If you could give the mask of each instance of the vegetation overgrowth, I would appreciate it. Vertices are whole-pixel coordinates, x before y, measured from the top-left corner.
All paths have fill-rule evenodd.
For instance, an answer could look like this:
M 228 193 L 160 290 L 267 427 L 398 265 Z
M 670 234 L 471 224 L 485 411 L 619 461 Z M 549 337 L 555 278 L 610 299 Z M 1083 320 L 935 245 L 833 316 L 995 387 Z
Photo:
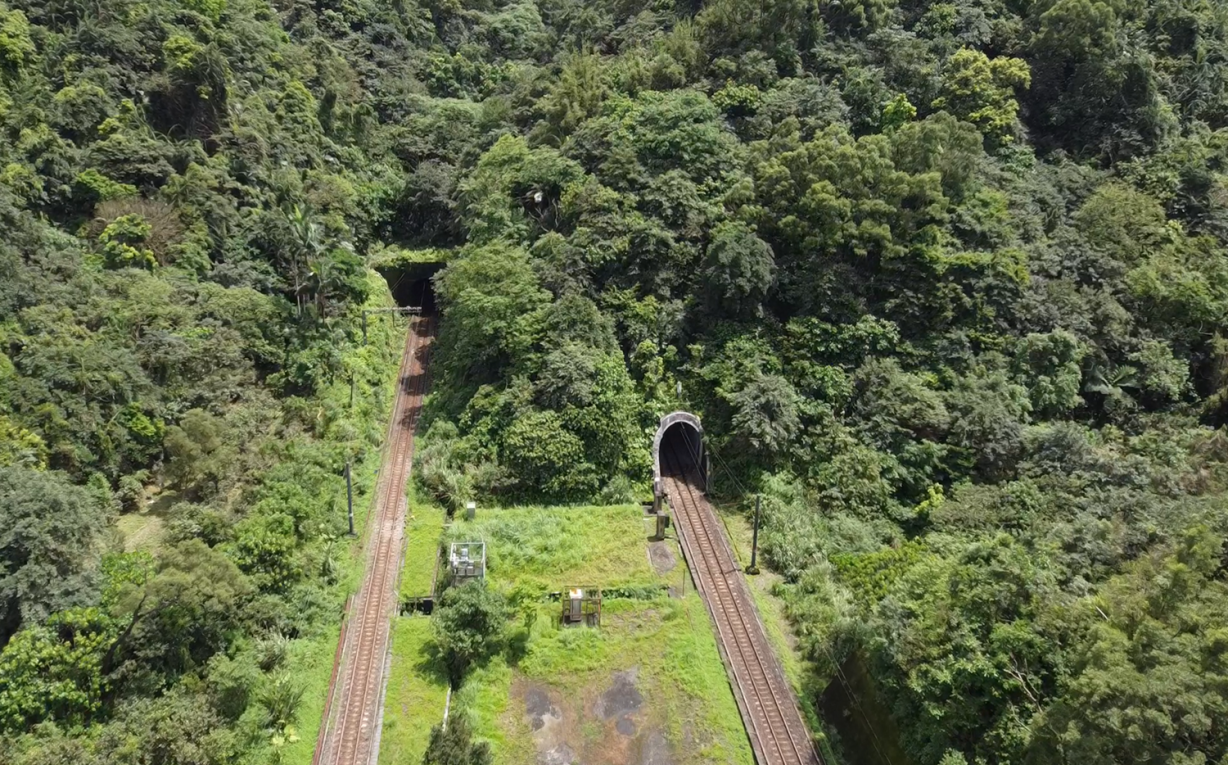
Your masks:
M 899 727 L 901 748 L 915 763 L 1218 763 L 1228 756 L 1228 509 L 1228 265 L 1228 5 L 1210 0 L 451 0 L 270 3 L 263 0 L 2 0 L 0 25 L 0 760 L 17 763 L 248 763 L 299 757 L 306 695 L 285 663 L 335 624 L 347 559 L 340 467 L 378 442 L 393 337 L 359 349 L 358 309 L 386 293 L 367 265 L 447 261 L 434 283 L 443 318 L 421 466 L 422 489 L 450 508 L 470 499 L 568 504 L 638 500 L 648 487 L 650 434 L 660 414 L 679 406 L 698 411 L 721 465 L 717 491 L 764 495 L 763 549 L 813 672 L 812 697 L 856 656 Z M 153 490 L 174 498 L 156 543 L 124 554 L 114 517 L 143 508 Z

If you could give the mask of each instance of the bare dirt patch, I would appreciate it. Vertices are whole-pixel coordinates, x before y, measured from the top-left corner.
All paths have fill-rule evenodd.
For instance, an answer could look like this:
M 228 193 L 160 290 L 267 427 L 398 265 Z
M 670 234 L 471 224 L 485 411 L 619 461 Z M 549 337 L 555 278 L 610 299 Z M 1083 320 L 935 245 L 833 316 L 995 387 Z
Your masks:
M 580 761 L 570 741 L 577 738 L 574 713 L 565 718 L 563 708 L 568 706 L 559 696 L 557 692 L 544 685 L 518 678 L 512 689 L 513 694 L 521 699 L 538 754 L 537 761 L 540 765 L 577 765 Z
M 638 667 L 613 673 L 608 686 L 579 698 L 565 698 L 560 692 L 545 685 L 518 678 L 513 685 L 513 693 L 523 704 L 525 718 L 531 730 L 537 754 L 536 765 L 673 765 L 669 742 L 660 728 L 646 724 L 644 717 L 645 699 L 640 689 Z
M 608 721 L 612 719 L 617 721 L 630 720 L 630 716 L 639 711 L 643 704 L 644 699 L 637 686 L 638 668 L 633 668 L 629 670 L 614 673 L 611 685 L 598 699 L 594 706 L 594 713 L 602 719 Z
M 648 554 L 650 562 L 657 574 L 663 576 L 673 570 L 677 565 L 677 557 L 670 543 L 665 541 L 653 541 L 648 544 Z
M 638 759 L 635 765 L 672 765 L 668 743 L 662 731 L 655 728 L 645 732 L 641 739 L 641 744 Z

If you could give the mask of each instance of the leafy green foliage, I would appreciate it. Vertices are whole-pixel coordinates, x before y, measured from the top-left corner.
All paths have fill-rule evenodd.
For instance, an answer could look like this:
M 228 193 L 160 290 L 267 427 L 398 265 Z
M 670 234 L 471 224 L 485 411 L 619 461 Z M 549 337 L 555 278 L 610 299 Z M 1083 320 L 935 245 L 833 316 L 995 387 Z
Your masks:
M 23 623 L 35 625 L 54 612 L 88 602 L 95 584 L 90 565 L 111 510 L 107 494 L 74 485 L 61 473 L 38 471 L 20 467 L 0 467 L 0 576 L 0 623 L 5 637 L 11 636 Z
M 1099 617 L 1090 627 L 1087 641 L 1075 657 L 1071 680 L 1058 700 L 1035 722 L 1038 735 L 1036 757 L 1069 756 L 1097 763 L 1134 759 L 1168 759 L 1187 742 L 1197 751 L 1216 756 L 1228 746 L 1214 722 L 1228 708 L 1222 691 L 1215 689 L 1225 678 L 1223 618 L 1228 599 L 1224 581 L 1212 573 L 1222 568 L 1222 541 L 1203 527 L 1190 528 L 1174 551 L 1149 555 L 1107 584 L 1097 605 Z
M 1079 394 L 1081 379 L 1081 364 L 1084 352 L 1077 338 L 1068 332 L 1059 331 L 1043 335 L 1031 333 L 1022 339 L 1020 348 L 1015 357 L 1017 372 L 1031 399 L 1031 411 L 1039 415 L 1059 416 L 1081 404 L 1082 400 Z
M 49 718 L 72 724 L 86 723 L 101 710 L 103 689 L 102 662 L 105 652 L 116 636 L 114 624 L 97 609 L 70 609 L 55 614 L 43 624 L 20 632 L 6 645 L 0 656 L 3 678 L 0 682 L 0 730 L 18 731 L 31 724 Z
M 473 580 L 446 590 L 431 618 L 435 639 L 454 686 L 458 686 L 471 665 L 480 663 L 502 650 L 509 613 L 504 597 L 498 591 L 486 587 L 482 580 Z
M 774 275 L 774 262 L 771 247 L 743 225 L 730 222 L 722 224 L 715 230 L 705 258 L 705 280 L 718 314 L 735 317 L 744 316 L 756 316 L 773 283 Z
M 476 742 L 472 740 L 472 734 L 468 721 L 463 715 L 451 717 L 445 729 L 442 725 L 433 726 L 428 746 L 423 758 L 423 765 L 489 765 L 494 761 L 488 742 Z
M 395 337 L 382 317 L 359 349 L 359 309 L 389 304 L 366 268 L 397 245 L 430 248 L 441 327 L 416 474 L 426 492 L 453 508 L 470 499 L 571 502 L 648 496 L 651 435 L 662 413 L 685 408 L 702 415 L 708 445 L 738 478 L 716 475 L 718 493 L 745 486 L 764 493 L 764 558 L 783 573 L 788 609 L 821 684 L 855 651 L 896 719 L 905 752 L 918 763 L 1222 761 L 1218 571 L 1203 560 L 1222 547 L 1228 455 L 1216 427 L 1228 420 L 1228 18 L 1221 3 L 1159 0 L 1039 0 L 1035 2 L 724 0 L 694 5 L 512 1 L 271 6 L 261 0 L 8 2 L 0 8 L 0 481 L 11 483 L 2 631 L 16 682 L 6 686 L 5 761 L 261 762 L 293 748 L 297 688 L 276 641 L 314 640 L 336 616 L 343 465 L 360 463 L 378 442 Z M 149 555 L 119 552 L 146 543 L 106 533 L 114 498 L 159 520 Z M 82 651 L 53 624 L 82 624 Z M 44 683 L 31 668 L 42 656 L 57 664 Z
M 1001 57 L 990 60 L 983 52 L 962 48 L 948 62 L 942 88 L 942 95 L 932 103 L 934 108 L 948 111 L 961 119 L 977 126 L 992 144 L 1010 140 L 1016 130 L 1016 117 L 1019 105 L 1014 96 L 1014 89 L 1026 89 L 1032 82 L 1027 62 L 1017 58 Z

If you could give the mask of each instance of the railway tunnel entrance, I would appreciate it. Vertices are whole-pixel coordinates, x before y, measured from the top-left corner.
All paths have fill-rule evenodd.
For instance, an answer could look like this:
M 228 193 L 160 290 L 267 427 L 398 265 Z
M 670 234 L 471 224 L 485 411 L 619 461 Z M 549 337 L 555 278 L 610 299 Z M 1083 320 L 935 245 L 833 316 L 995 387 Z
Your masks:
M 674 412 L 661 419 L 653 444 L 655 489 L 654 510 L 660 514 L 667 494 L 670 514 L 688 569 L 714 625 L 718 645 L 757 763 L 764 765 L 821 765 L 794 694 L 757 614 L 753 598 L 719 518 L 706 495 L 708 455 L 699 418 L 688 412 Z
M 432 279 L 445 264 L 432 262 L 433 263 L 399 263 L 377 266 L 377 269 L 387 283 L 397 306 L 403 308 L 421 308 L 424 315 L 433 315 L 435 311 L 435 297 Z
M 434 278 L 446 265 L 447 252 L 433 249 L 405 249 L 398 247 L 387 247 L 377 254 L 372 265 L 384 278 L 398 308 L 420 308 L 423 315 L 435 315 L 436 307 L 434 287 Z
M 701 489 L 706 487 L 708 472 L 708 458 L 704 447 L 702 423 L 696 415 L 683 411 L 677 411 L 662 417 L 655 435 L 652 450 L 654 466 L 654 503 L 659 503 L 662 492 L 662 476 L 697 472 Z

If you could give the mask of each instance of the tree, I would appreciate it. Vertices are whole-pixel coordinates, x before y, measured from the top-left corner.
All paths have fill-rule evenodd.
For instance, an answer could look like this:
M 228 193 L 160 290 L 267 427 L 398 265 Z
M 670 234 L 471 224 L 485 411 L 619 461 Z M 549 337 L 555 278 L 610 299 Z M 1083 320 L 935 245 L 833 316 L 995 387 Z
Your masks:
M 774 280 L 775 266 L 771 247 L 745 225 L 737 222 L 727 222 L 719 225 L 714 231 L 704 259 L 703 278 L 715 314 L 733 317 L 754 317 L 759 314 L 762 301 L 766 298 Z
M 579 54 L 571 56 L 564 64 L 558 80 L 542 100 L 542 108 L 545 114 L 545 132 L 558 145 L 585 120 L 598 114 L 608 93 L 602 77 L 600 56 Z
M 1057 595 L 1051 569 L 1006 534 L 968 545 L 949 559 L 932 553 L 904 557 L 904 564 L 887 579 L 890 595 L 877 605 L 874 616 L 884 625 L 873 647 L 896 719 L 911 720 L 904 738 L 906 750 L 920 761 L 936 762 L 951 748 L 979 757 L 988 752 L 1015 759 L 1027 740 L 1027 724 L 1036 707 L 1054 692 L 1060 668 L 1057 636 L 1046 634 L 1042 613 Z
M 1111 182 L 1099 186 L 1074 216 L 1075 223 L 1091 245 L 1104 250 L 1114 259 L 1131 266 L 1146 260 L 1151 254 L 1172 240 L 1175 233 L 1168 225 L 1165 212 L 1158 200 L 1124 184 Z
M 896 4 L 895 0 L 852 0 L 848 2 L 840 2 L 836 0 L 822 0 L 820 4 L 825 19 L 835 28 L 843 32 L 853 34 L 871 32 L 879 28 L 885 21 Z
M 595 469 L 585 458 L 585 443 L 566 427 L 562 416 L 558 412 L 533 409 L 520 414 L 499 437 L 499 461 L 508 468 L 524 495 L 540 497 L 555 501 L 580 500 L 592 496 L 600 485 Z
M 435 641 L 438 646 L 454 687 L 458 686 L 470 667 L 484 661 L 502 649 L 509 612 L 503 596 L 480 580 L 473 580 L 461 585 L 451 587 L 445 592 L 432 616 L 432 627 Z
M 109 268 L 153 268 L 158 264 L 155 254 L 144 245 L 152 232 L 150 224 L 140 214 L 121 215 L 106 226 L 99 236 L 104 261 Z
M 485 742 L 474 742 L 467 718 L 462 714 L 453 714 L 445 725 L 437 725 L 432 727 L 427 749 L 423 759 L 423 765 L 492 765 L 493 757 L 489 744 Z
M 771 0 L 757 4 L 745 4 L 730 0 L 719 0 L 705 5 L 697 19 L 700 34 L 708 50 L 715 56 L 732 56 L 749 51 L 762 51 L 783 74 L 792 73 L 797 58 L 817 41 L 819 33 L 814 3 L 803 0 Z
M 100 536 L 107 524 L 110 508 L 96 493 L 72 484 L 64 473 L 56 471 L 41 471 L 11 466 L 0 468 L 0 639 L 6 640 L 24 624 L 39 623 L 53 612 L 88 603 L 96 592 L 95 563 Z
M 1011 474 L 1021 453 L 1023 442 L 1023 427 L 1032 410 L 1027 389 L 1010 381 L 1004 372 L 980 368 L 970 375 L 960 378 L 946 397 L 947 410 L 952 414 L 949 441 L 972 459 L 970 465 L 989 478 L 1000 478 Z
M 470 242 L 488 244 L 501 240 L 521 243 L 553 228 L 557 221 L 557 206 L 564 189 L 581 178 L 582 171 L 578 164 L 549 148 L 530 148 L 523 138 L 504 135 L 484 154 L 470 176 L 460 184 L 461 214 Z
M 0 415 L 0 466 L 17 466 L 35 469 L 45 469 L 47 465 L 47 448 L 42 439 L 35 433 L 14 422 L 4 415 Z
M 242 623 L 242 611 L 253 591 L 251 583 L 227 556 L 196 538 L 167 549 L 160 557 L 155 572 L 123 582 L 114 597 L 113 613 L 120 625 L 118 638 L 113 642 L 104 658 L 104 671 L 113 671 L 128 662 L 128 673 L 151 673 L 172 679 L 184 671 L 204 665 L 235 636 Z
M 67 725 L 88 725 L 94 716 L 101 711 L 106 684 L 102 665 L 105 652 L 115 638 L 115 625 L 106 614 L 95 608 L 79 608 L 55 613 L 44 623 L 23 629 L 12 638 L 0 653 L 0 729 L 16 733 L 48 718 Z
M 755 219 L 758 235 L 770 244 L 777 260 L 782 295 L 792 309 L 805 313 L 827 312 L 857 313 L 860 288 L 859 272 L 876 272 L 881 265 L 907 262 L 908 253 L 924 250 L 946 219 L 949 203 L 942 190 L 943 176 L 931 166 L 916 167 L 921 162 L 943 162 L 942 155 L 957 156 L 944 141 L 933 141 L 932 125 L 926 125 L 926 143 L 935 144 L 930 151 L 897 152 L 908 171 L 897 166 L 895 141 L 918 142 L 916 133 L 898 130 L 891 139 L 881 135 L 854 138 L 842 127 L 831 127 L 805 144 L 795 145 L 760 162 L 755 169 L 755 204 L 745 211 Z M 915 273 L 891 283 L 896 299 L 918 287 Z
M 1033 13 L 1038 29 L 1030 45 L 1032 125 L 1049 144 L 1066 147 L 1086 155 L 1120 158 L 1142 154 L 1157 145 L 1175 129 L 1174 119 L 1161 94 L 1152 58 L 1129 45 L 1122 15 L 1130 13 L 1129 5 L 1097 0 L 1059 0 L 1035 3 Z
M 1083 403 L 1080 393 L 1082 378 L 1081 363 L 1087 351 L 1076 337 L 1062 329 L 1046 334 L 1029 334 L 1021 340 L 1013 363 L 1015 374 L 1029 392 L 1032 412 L 1038 416 L 1059 416 Z
M 1134 563 L 1125 574 L 1112 580 L 1090 608 L 1096 609 L 1088 637 L 1074 657 L 1071 676 L 1060 698 L 1035 720 L 1028 762 L 1083 762 L 1099 765 L 1121 763 L 1218 761 L 1228 755 L 1228 736 L 1216 722 L 1228 714 L 1228 638 L 1222 626 L 1228 613 L 1228 586 L 1213 573 L 1222 568 L 1223 539 L 1206 528 L 1187 529 L 1175 549 L 1154 553 Z
M 942 95 L 933 102 L 934 109 L 947 110 L 959 118 L 978 126 L 990 146 L 996 146 L 1011 141 L 1017 131 L 1016 122 L 1019 105 L 1015 97 L 1015 90 L 1028 88 L 1031 81 L 1029 66 L 1022 59 L 1002 57 L 991 60 L 982 52 L 965 48 L 954 54 L 948 62 L 943 75 Z
M 265 590 L 284 590 L 302 576 L 301 566 L 296 558 L 298 547 L 294 526 L 294 519 L 283 513 L 271 513 L 251 516 L 236 527 L 233 559 L 242 571 L 252 577 L 254 584 Z
M 855 392 L 850 411 L 862 424 L 868 435 L 880 448 L 898 450 L 908 439 L 940 440 L 949 426 L 949 415 L 938 392 L 929 387 L 923 377 L 905 372 L 894 359 L 870 359 L 858 369 L 854 378 Z
M 191 692 L 182 686 L 178 686 L 156 698 L 139 698 L 120 708 L 116 721 L 102 730 L 96 746 L 103 762 L 138 756 L 138 761 L 152 765 L 222 765 L 231 760 L 240 747 L 241 740 L 236 731 L 227 727 L 217 713 L 210 707 L 207 694 Z
M 585 461 L 602 473 L 609 473 L 620 467 L 628 467 L 626 459 L 640 435 L 640 429 L 636 427 L 639 407 L 632 382 L 622 355 L 585 347 L 573 342 L 564 342 L 544 356 L 535 382 L 539 404 L 561 414 L 563 426 L 583 443 Z
M 0 9 L 0 75 L 6 79 L 15 78 L 22 70 L 27 62 L 36 56 L 36 48 L 30 37 L 30 26 L 26 15 L 20 10 L 5 9 Z
M 903 371 L 894 359 L 869 359 L 856 373 L 853 379 L 853 390 L 848 412 L 856 421 L 855 427 L 869 444 L 886 453 L 895 455 L 899 462 L 898 477 L 910 500 L 926 497 L 931 486 L 942 478 L 942 462 L 949 448 L 943 443 L 950 429 L 951 417 L 941 395 L 923 377 Z
M 541 288 L 524 251 L 501 244 L 472 250 L 464 257 L 454 261 L 436 278 L 436 288 L 439 301 L 448 318 L 439 340 L 444 352 L 442 363 L 454 382 L 460 384 L 498 379 L 512 362 L 522 360 L 532 345 L 538 340 L 542 314 L 551 296 Z
M 1145 398 L 1151 402 L 1161 404 L 1178 401 L 1185 395 L 1189 387 L 1189 366 L 1187 361 L 1174 356 L 1169 346 L 1161 341 L 1146 341 L 1139 350 L 1129 354 L 1129 360 L 1138 370 L 1138 388 Z
M 784 452 L 791 446 L 801 427 L 798 411 L 800 398 L 788 381 L 780 375 L 762 374 L 757 375 L 732 397 L 734 411 L 732 421 L 734 433 L 756 453 L 769 459 Z
M 224 443 L 223 424 L 218 418 L 203 410 L 193 409 L 185 413 L 180 423 L 168 428 L 164 442 L 166 452 L 169 458 L 166 468 L 166 474 L 173 484 L 185 491 L 192 492 L 207 483 L 215 485 L 220 476 Z

